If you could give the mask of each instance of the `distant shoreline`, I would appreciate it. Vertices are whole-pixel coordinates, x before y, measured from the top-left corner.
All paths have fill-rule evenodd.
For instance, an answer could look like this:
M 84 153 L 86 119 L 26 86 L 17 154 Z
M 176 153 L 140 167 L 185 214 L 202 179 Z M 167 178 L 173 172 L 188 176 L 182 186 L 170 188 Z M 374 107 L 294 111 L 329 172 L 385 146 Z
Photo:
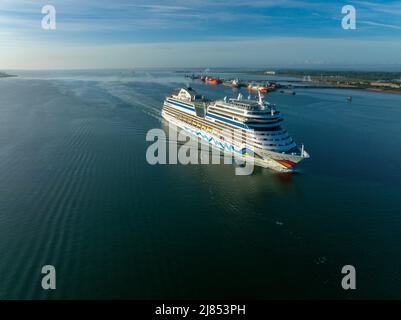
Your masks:
M 345 85 L 329 83 L 319 83 L 319 84 L 306 87 L 302 87 L 303 89 L 305 88 L 309 88 L 313 89 L 314 88 L 335 89 L 341 89 L 358 90 L 374 92 L 386 93 L 395 94 L 401 94 L 401 89 L 397 90 L 397 89 L 384 88 L 380 87 L 373 87 L 359 86 Z M 294 90 L 297 86 L 293 86 Z
M 388 93 L 393 94 L 401 94 L 401 89 L 400 91 L 394 90 L 383 89 L 377 88 L 367 88 L 364 90 L 374 92 Z
M 6 78 L 13 77 L 17 77 L 17 75 L 12 75 L 5 73 L 0 72 L 0 78 Z
M 254 75 L 266 77 L 265 79 L 255 79 L 253 80 L 247 79 L 244 86 L 254 83 L 262 84 L 273 83 L 277 88 L 288 89 L 338 89 L 361 90 L 373 92 L 396 94 L 401 94 L 401 72 L 342 71 L 308 70 L 279 70 L 268 70 L 242 71 L 241 74 Z M 192 79 L 199 79 L 208 75 L 206 71 L 201 73 L 189 75 L 185 76 Z M 229 83 L 234 80 L 231 78 L 223 78 L 219 77 L 220 81 Z M 218 74 L 215 70 L 213 74 Z
M 401 94 L 401 72 L 361 71 L 310 70 L 279 70 L 274 73 L 275 76 L 294 77 L 299 78 L 301 83 L 310 84 L 310 88 L 322 86 L 326 88 L 341 89 L 347 89 L 364 90 L 374 92 Z M 254 74 L 270 76 L 266 71 L 265 71 L 256 71 Z

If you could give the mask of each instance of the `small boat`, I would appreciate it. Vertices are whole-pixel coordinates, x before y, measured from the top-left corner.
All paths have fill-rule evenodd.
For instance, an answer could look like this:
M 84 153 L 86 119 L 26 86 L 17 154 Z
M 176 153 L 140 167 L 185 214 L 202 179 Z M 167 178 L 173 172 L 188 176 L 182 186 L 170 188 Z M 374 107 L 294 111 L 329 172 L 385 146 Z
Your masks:
M 274 82 L 267 82 L 263 84 L 258 84 L 250 83 L 247 88 L 248 88 L 249 91 L 259 92 L 261 93 L 265 93 L 269 92 L 274 91 L 278 88 L 278 85 Z
M 263 93 L 267 93 L 268 91 L 268 87 L 266 86 L 255 84 L 250 83 L 247 88 L 249 92 L 250 91 Z
M 352 102 L 352 96 L 348 96 L 347 99 L 348 102 Z
M 238 79 L 233 79 L 235 80 L 228 80 L 223 82 L 224 87 L 225 86 L 228 86 L 234 88 L 238 88 L 240 87 L 240 83 Z
M 222 82 L 219 79 L 210 77 L 206 77 L 205 79 L 205 83 L 208 84 L 213 85 L 217 85 Z

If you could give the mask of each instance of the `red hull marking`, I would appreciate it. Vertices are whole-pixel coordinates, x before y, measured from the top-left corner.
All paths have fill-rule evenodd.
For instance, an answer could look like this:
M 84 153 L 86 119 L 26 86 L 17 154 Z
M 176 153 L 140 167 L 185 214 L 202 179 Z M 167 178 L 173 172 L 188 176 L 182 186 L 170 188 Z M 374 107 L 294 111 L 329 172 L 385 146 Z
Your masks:
M 205 82 L 208 84 L 214 85 L 218 85 L 219 82 L 216 80 L 206 80 Z
M 289 160 L 274 160 L 276 161 L 287 168 L 293 167 L 296 163 L 293 162 Z

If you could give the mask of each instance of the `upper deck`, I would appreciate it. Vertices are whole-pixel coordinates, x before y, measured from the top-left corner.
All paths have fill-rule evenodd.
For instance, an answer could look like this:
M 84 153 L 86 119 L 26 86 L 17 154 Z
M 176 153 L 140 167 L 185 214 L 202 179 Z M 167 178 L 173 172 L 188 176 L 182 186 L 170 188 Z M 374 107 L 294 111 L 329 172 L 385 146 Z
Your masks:
M 265 101 L 264 102 L 260 95 L 259 100 L 244 99 L 240 93 L 237 99 L 233 98 L 227 99 L 227 96 L 222 100 L 211 101 L 206 99 L 201 95 L 197 94 L 193 89 L 189 88 L 176 90 L 167 100 L 169 102 L 175 104 L 169 100 L 172 100 L 181 103 L 185 109 L 192 108 L 198 116 L 203 117 L 214 114 L 234 121 L 240 123 L 252 123 L 259 126 L 265 125 L 267 127 L 282 121 L 281 113 L 275 109 L 275 105 Z
M 224 100 L 219 100 L 215 101 L 214 106 L 223 109 L 227 110 L 227 111 L 242 115 L 246 117 L 258 117 L 258 116 L 262 117 L 271 116 L 269 117 L 275 116 L 275 117 L 279 116 L 280 112 L 275 109 L 275 105 L 265 101 L 261 99 L 259 101 L 250 99 L 246 100 L 240 97 L 236 99 L 229 99 L 225 98 Z

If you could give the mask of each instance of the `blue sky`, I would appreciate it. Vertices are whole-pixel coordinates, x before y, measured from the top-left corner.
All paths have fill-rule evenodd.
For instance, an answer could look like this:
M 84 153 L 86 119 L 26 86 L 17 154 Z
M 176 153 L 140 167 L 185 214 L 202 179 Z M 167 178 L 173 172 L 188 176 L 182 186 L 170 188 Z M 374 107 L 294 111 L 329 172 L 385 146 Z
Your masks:
M 0 69 L 31 68 L 84 68 L 154 66 L 188 67 L 193 66 L 223 66 L 294 65 L 397 65 L 401 65 L 401 1 L 368 1 L 244 0 L 170 0 L 166 1 L 146 0 L 0 0 Z M 54 5 L 57 11 L 57 30 L 47 32 L 41 28 L 42 7 L 48 4 Z M 341 28 L 342 5 L 352 4 L 357 9 L 357 30 L 345 30 Z

